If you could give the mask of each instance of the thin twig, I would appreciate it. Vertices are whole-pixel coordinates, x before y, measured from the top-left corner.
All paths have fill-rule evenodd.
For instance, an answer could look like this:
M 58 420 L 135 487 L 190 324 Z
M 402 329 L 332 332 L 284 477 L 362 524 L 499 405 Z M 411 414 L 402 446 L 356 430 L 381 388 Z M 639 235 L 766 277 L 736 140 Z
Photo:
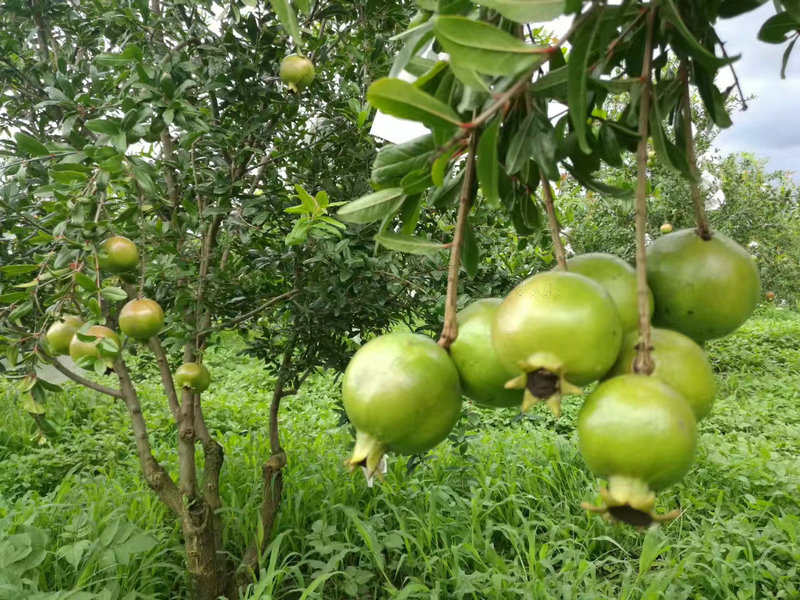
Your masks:
M 692 128 L 692 116 L 688 64 L 685 60 L 681 65 L 680 72 L 683 83 L 682 113 L 687 155 L 690 172 L 689 184 L 694 207 L 697 230 L 702 239 L 708 241 L 712 237 L 705 211 L 705 206 L 699 183 L 699 175 L 696 156 L 695 143 Z
M 654 364 L 651 353 L 652 347 L 648 288 L 647 283 L 645 238 L 647 226 L 647 167 L 648 131 L 651 96 L 651 72 L 656 9 L 651 7 L 647 23 L 647 34 L 642 73 L 642 86 L 639 109 L 639 141 L 637 151 L 637 159 L 636 222 L 636 264 L 640 341 L 634 367 L 634 372 L 649 375 L 654 371 Z
M 565 251 L 560 236 L 560 226 L 557 219 L 555 211 L 552 189 L 549 181 L 543 173 L 541 173 L 541 182 L 544 201 L 548 220 L 548 224 L 556 258 L 559 269 L 563 271 L 567 271 L 567 265 Z
M 453 239 L 449 265 L 445 311 L 443 328 L 438 343 L 443 348 L 448 349 L 458 336 L 458 326 L 456 318 L 459 274 L 464 238 L 467 226 L 468 216 L 472 203 L 474 174 L 475 170 L 475 158 L 478 136 L 475 131 L 470 136 L 463 183 L 461 192 L 458 215 Z
M 255 309 L 241 315 L 210 329 L 203 332 L 205 334 L 213 331 L 229 329 L 255 316 L 274 305 L 283 301 L 288 300 L 293 298 L 301 292 L 298 288 L 272 298 Z
M 72 371 L 56 359 L 45 361 L 61 373 L 76 383 L 94 391 L 116 398 L 120 399 L 124 398 L 121 390 L 115 389 L 92 381 L 83 377 Z

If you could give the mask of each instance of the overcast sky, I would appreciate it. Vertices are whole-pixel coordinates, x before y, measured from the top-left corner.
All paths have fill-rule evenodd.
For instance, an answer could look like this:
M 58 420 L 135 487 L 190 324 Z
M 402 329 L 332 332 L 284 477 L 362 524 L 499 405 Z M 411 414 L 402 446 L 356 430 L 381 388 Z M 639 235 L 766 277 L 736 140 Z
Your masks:
M 794 113 L 800 94 L 800 46 L 796 47 L 788 66 L 785 80 L 780 79 L 782 55 L 787 45 L 767 44 L 756 40 L 761 24 L 776 12 L 772 1 L 757 10 L 734 19 L 719 21 L 717 29 L 730 55 L 741 54 L 741 58 L 734 65 L 746 96 L 757 95 L 749 104 L 749 110 L 736 112 L 732 115 L 734 125 L 717 137 L 716 144 L 723 152 L 753 152 L 769 159 L 769 169 L 800 172 L 800 121 Z M 719 81 L 724 87 L 733 81 L 726 73 Z

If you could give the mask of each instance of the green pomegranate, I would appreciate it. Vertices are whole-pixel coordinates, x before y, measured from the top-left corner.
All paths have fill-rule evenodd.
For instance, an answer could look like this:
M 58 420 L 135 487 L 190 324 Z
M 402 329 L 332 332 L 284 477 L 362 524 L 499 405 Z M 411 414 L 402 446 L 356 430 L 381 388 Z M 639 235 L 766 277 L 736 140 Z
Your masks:
M 657 516 L 653 512 L 655 493 L 681 480 L 693 463 L 696 446 L 696 421 L 691 407 L 677 391 L 657 377 L 630 374 L 618 376 L 601 383 L 586 400 L 579 413 L 577 424 L 580 451 L 588 467 L 595 475 L 608 480 L 608 488 L 599 490 L 606 506 L 588 508 L 634 525 L 645 526 L 656 520 L 666 520 L 674 517 L 675 513 Z
M 139 253 L 135 244 L 128 238 L 121 236 L 115 236 L 105 240 L 101 245 L 98 259 L 101 267 L 109 272 L 117 274 L 133 270 L 139 265 Z
M 305 89 L 313 80 L 315 76 L 315 69 L 313 64 L 308 58 L 295 54 L 284 57 L 281 63 L 279 71 L 279 75 L 282 81 L 291 89 L 296 91 Z
M 119 337 L 114 331 L 107 327 L 99 325 L 95 325 L 90 327 L 86 330 L 85 335 L 94 337 L 95 341 L 91 342 L 87 342 L 80 340 L 77 332 L 73 337 L 70 344 L 69 351 L 70 356 L 74 362 L 78 363 L 82 358 L 87 357 L 94 359 L 100 358 L 100 352 L 98 346 L 102 338 L 107 338 L 114 342 L 118 351 L 114 354 L 113 358 L 119 355 L 119 351 L 121 344 Z
M 79 317 L 71 315 L 63 315 L 60 320 L 52 324 L 48 329 L 46 333 L 45 338 L 49 351 L 55 355 L 65 355 L 69 354 L 70 344 L 75 333 L 83 326 L 83 322 Z
M 652 357 L 655 364 L 653 375 L 668 384 L 681 394 L 691 407 L 697 420 L 704 418 L 710 411 L 715 397 L 716 387 L 714 375 L 706 354 L 702 348 L 690 338 L 680 333 L 665 329 L 652 329 Z M 638 352 L 639 334 L 631 331 L 625 338 L 619 357 L 609 376 L 633 373 L 633 365 Z
M 486 406 L 498 408 L 521 406 L 523 395 L 519 390 L 505 389 L 504 384 L 516 374 L 504 365 L 498 358 L 491 339 L 491 329 L 493 320 L 502 300 L 495 298 L 476 300 L 458 314 L 458 336 L 450 348 L 450 355 L 459 373 L 464 394 L 475 402 Z
M 343 378 L 343 404 L 347 415 L 357 431 L 356 446 L 346 464 L 352 468 L 365 464 L 369 475 L 374 474 L 384 453 L 388 451 L 409 454 L 424 452 L 438 444 L 449 434 L 460 415 L 461 403 L 461 392 L 458 372 L 446 351 L 429 338 L 411 333 L 391 333 L 373 339 L 358 350 L 349 363 Z
M 125 304 L 119 314 L 119 328 L 128 336 L 137 340 L 145 341 L 158 333 L 164 325 L 164 313 L 160 305 L 152 300 L 143 298 L 132 300 Z
M 574 257 L 568 261 L 568 271 L 586 276 L 597 282 L 606 289 L 616 304 L 620 314 L 623 330 L 628 331 L 637 329 L 639 324 L 637 290 L 637 281 L 635 269 L 623 260 L 613 255 L 600 253 L 591 253 Z M 650 312 L 652 316 L 654 302 L 652 293 L 648 289 Z
M 739 244 L 719 233 L 715 233 L 710 241 L 704 241 L 695 230 L 686 229 L 660 238 L 647 250 L 648 283 L 655 297 L 654 324 L 660 327 L 676 330 L 700 342 L 725 336 L 737 329 L 752 313 L 761 295 L 761 289 L 758 271 L 750 255 Z
M 517 373 L 524 373 L 515 380 L 508 382 L 507 387 L 526 388 L 523 410 L 539 399 L 546 400 L 556 415 L 560 409 L 560 392 L 579 391 L 571 385 L 584 385 L 600 378 L 613 366 L 621 346 L 622 330 L 619 312 L 610 295 L 601 285 L 582 275 L 566 272 L 552 271 L 535 275 L 522 282 L 508 295 L 499 308 L 493 322 L 492 333 L 493 344 L 501 361 Z
M 180 388 L 188 388 L 197 393 L 201 393 L 209 387 L 211 380 L 209 371 L 204 365 L 190 362 L 182 364 L 176 371 L 174 375 L 175 384 Z

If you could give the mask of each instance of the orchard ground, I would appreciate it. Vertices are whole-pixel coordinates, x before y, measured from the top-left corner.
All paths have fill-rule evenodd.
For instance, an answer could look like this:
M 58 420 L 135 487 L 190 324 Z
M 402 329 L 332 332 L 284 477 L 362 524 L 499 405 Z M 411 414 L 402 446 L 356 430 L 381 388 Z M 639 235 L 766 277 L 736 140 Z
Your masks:
M 521 418 L 514 410 L 490 411 L 469 406 L 451 438 L 420 462 L 391 456 L 386 480 L 369 489 L 360 473 L 347 474 L 342 465 L 352 445 L 351 429 L 343 424 L 338 382 L 331 376 L 318 376 L 282 406 L 282 440 L 289 459 L 284 500 L 276 536 L 263 561 L 265 571 L 250 598 L 439 598 L 443 599 L 644 598 L 764 599 L 800 597 L 800 327 L 800 312 L 764 305 L 742 329 L 728 339 L 706 344 L 720 383 L 713 414 L 700 425 L 698 460 L 685 481 L 661 494 L 660 511 L 679 506 L 685 511 L 677 521 L 645 533 L 609 523 L 580 509 L 580 502 L 595 499 L 595 484 L 578 454 L 573 425 L 580 400 L 568 397 L 563 418 L 556 422 L 542 407 Z M 123 406 L 74 385 L 49 403 L 48 414 L 59 433 L 42 446 L 31 440 L 32 422 L 19 408 L 15 389 L 3 381 L 0 408 L 0 599 L 183 599 L 183 550 L 180 530 L 141 479 Z M 223 468 L 222 487 L 225 509 L 234 517 L 225 539 L 239 548 L 255 530 L 261 465 L 269 453 L 267 417 L 272 380 L 258 361 L 237 355 L 239 346 L 232 337 L 226 347 L 214 349 L 205 360 L 216 379 L 203 398 L 208 420 L 225 449 L 226 459 L 240 468 Z M 176 439 L 153 365 L 136 365 L 157 459 L 171 460 Z

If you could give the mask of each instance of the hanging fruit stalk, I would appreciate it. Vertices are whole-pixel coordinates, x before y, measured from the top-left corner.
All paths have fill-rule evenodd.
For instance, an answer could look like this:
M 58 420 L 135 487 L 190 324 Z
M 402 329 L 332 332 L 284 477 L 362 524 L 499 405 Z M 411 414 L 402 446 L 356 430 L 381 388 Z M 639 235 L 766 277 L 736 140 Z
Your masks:
M 648 15 L 647 32 L 642 74 L 642 87 L 639 110 L 639 140 L 637 152 L 637 179 L 635 219 L 636 235 L 637 300 L 639 316 L 639 328 L 641 339 L 634 368 L 636 373 L 650 375 L 655 368 L 651 353 L 650 299 L 647 278 L 645 237 L 647 225 L 647 147 L 649 116 L 652 90 L 651 71 L 653 48 L 653 39 L 656 9 L 652 9 Z
M 692 127 L 691 99 L 690 94 L 689 71 L 687 62 L 683 61 L 680 68 L 680 75 L 683 81 L 682 116 L 687 155 L 690 172 L 689 184 L 694 207 L 698 235 L 705 241 L 709 241 L 712 237 L 705 211 L 705 207 L 700 188 L 695 146 Z
M 447 291 L 443 329 L 437 344 L 447 350 L 458 336 L 457 309 L 458 285 L 462 251 L 468 216 L 472 201 L 472 193 L 475 170 L 475 158 L 478 135 L 473 131 L 470 135 L 468 143 L 468 151 L 456 225 L 452 244 L 448 275 Z
M 553 194 L 552 189 L 548 180 L 542 172 L 541 177 L 542 192 L 548 220 L 548 224 L 556 258 L 559 270 L 568 271 L 565 251 L 560 236 L 560 227 L 555 212 Z

